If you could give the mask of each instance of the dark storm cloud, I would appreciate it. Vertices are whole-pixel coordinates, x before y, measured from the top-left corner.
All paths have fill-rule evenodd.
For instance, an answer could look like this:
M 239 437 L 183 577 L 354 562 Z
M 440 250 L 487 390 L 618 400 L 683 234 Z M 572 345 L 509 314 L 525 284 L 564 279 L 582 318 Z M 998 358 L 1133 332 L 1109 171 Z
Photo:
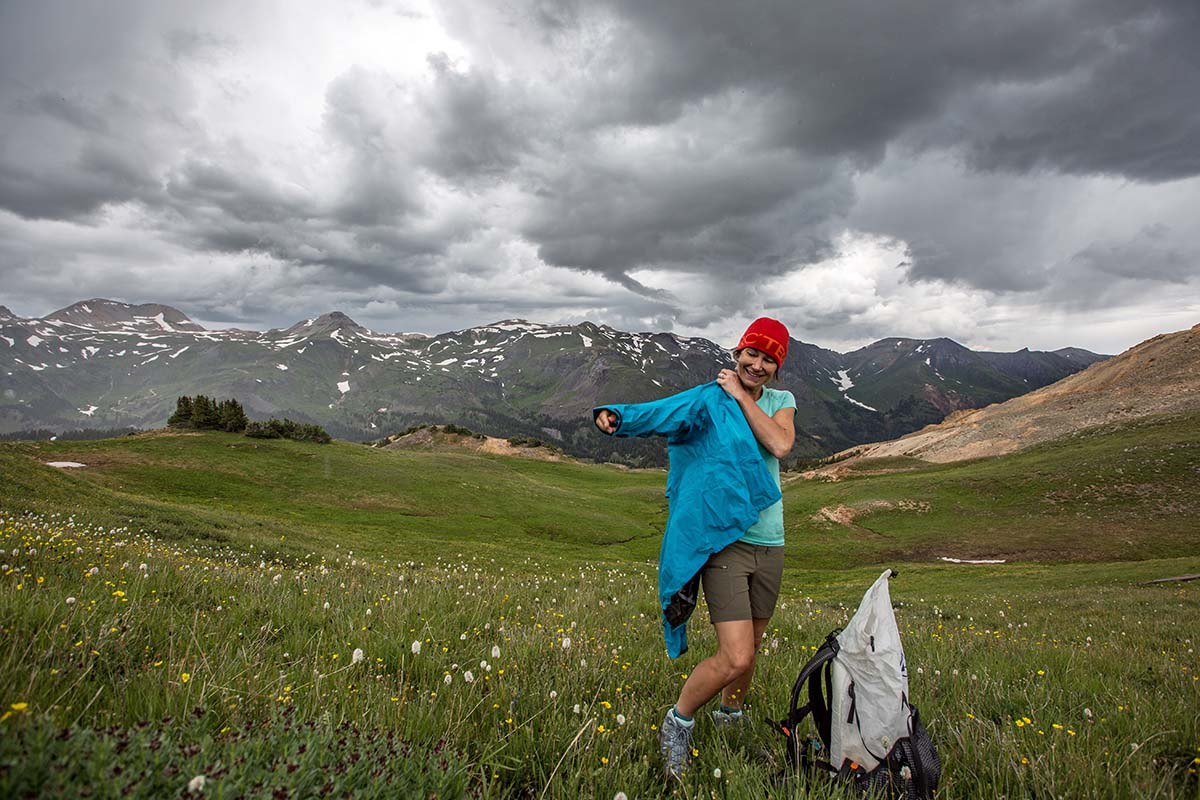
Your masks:
M 140 291 L 149 266 L 181 277 L 179 293 L 212 320 L 247 318 L 283 295 L 292 303 L 378 302 L 433 318 L 513 309 L 550 319 L 601 308 L 613 324 L 705 327 L 775 302 L 761 286 L 783 286 L 810 317 L 865 337 L 887 292 L 946 292 L 946 297 L 1087 309 L 1195 284 L 1200 242 L 1186 210 L 1200 202 L 1200 7 L 1193 0 L 1140 4 L 1119 0 L 920 0 L 905 3 L 688 0 L 521 0 L 493 5 L 439 0 L 428 6 L 450 39 L 429 33 L 419 4 L 296 5 L 285 26 L 266 4 L 71 3 L 0 3 L 0 228 L 20 240 L 0 245 L 5 280 L 43 288 L 52 274 L 68 294 L 83 276 Z M 893 242 L 900 267 L 887 274 L 825 275 L 821 296 L 794 288 L 847 244 L 871 240 Z M 210 260 L 224 272 L 209 284 L 196 278 Z M 532 283 L 526 291 L 502 292 L 513 273 Z
M 1141 181 L 1200 175 L 1200 6 L 1192 2 L 1129 3 L 1112 0 L 1002 3 L 933 2 L 890 4 L 862 0 L 816 5 L 782 1 L 751 3 L 614 1 L 612 5 L 633 31 L 619 56 L 628 66 L 620 76 L 626 102 L 613 121 L 657 124 L 677 117 L 688 103 L 735 87 L 759 95 L 770 103 L 773 118 L 763 132 L 765 140 L 817 153 L 878 159 L 888 143 L 923 123 L 935 122 L 938 134 L 930 144 L 964 146 L 984 168 L 1023 170 L 1038 166 L 1076 173 L 1121 174 Z
M 534 134 L 527 126 L 531 111 L 526 98 L 502 85 L 490 76 L 476 71 L 458 72 L 445 54 L 429 56 L 428 62 L 434 74 L 434 82 L 420 102 L 431 127 L 430 138 L 436 144 L 424 158 L 424 164 L 450 180 L 501 176 L 514 167 Z

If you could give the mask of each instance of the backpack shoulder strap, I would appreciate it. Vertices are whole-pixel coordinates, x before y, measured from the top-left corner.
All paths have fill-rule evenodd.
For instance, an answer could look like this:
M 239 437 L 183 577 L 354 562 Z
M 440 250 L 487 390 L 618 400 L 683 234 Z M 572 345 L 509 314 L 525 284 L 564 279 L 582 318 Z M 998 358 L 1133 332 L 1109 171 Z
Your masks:
M 827 686 L 830 680 L 828 664 L 837 654 L 839 647 L 836 636 L 839 631 L 835 630 L 829 634 L 824 642 L 801 670 L 793 686 L 788 716 L 779 723 L 793 729 L 809 713 L 819 714 L 824 717 L 822 738 L 828 745 L 829 719 L 830 712 L 821 691 L 822 668 L 824 668 L 824 682 Z M 808 687 L 809 702 L 800 707 L 800 697 L 806 686 Z M 822 724 L 818 718 L 818 728 Z

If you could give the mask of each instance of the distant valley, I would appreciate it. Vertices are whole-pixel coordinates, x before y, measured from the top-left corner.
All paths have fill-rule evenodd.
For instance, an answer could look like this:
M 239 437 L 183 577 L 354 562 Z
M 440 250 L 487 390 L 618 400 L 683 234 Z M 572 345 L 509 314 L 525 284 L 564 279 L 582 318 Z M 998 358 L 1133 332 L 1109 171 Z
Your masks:
M 600 402 L 635 402 L 659 398 L 712 378 L 729 359 L 728 351 L 711 341 L 660 332 L 626 332 L 596 324 L 548 325 L 516 319 L 434 336 L 373 333 L 337 311 L 273 331 L 207 330 L 176 309 L 158 304 L 132 305 L 94 298 L 38 318 L 21 318 L 0 305 L 0 433 L 40 429 L 155 427 L 163 425 L 181 394 L 239 398 L 252 418 L 281 417 L 321 424 L 335 437 L 370 441 L 423 423 L 453 423 L 494 436 L 536 437 L 577 456 L 642 465 L 665 463 L 661 441 L 614 441 L 591 431 L 589 408 Z M 821 457 L 857 444 L 895 439 L 960 411 L 1007 400 L 1055 382 L 1107 357 L 1076 348 L 1008 353 L 975 352 L 949 339 L 887 338 L 845 355 L 793 339 L 779 385 L 797 396 L 799 435 L 793 458 Z

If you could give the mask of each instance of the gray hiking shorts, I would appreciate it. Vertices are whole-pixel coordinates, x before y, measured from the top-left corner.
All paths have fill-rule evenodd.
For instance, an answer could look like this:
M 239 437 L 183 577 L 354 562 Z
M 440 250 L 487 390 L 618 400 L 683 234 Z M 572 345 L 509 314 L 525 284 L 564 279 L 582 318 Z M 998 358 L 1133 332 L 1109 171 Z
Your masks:
M 711 556 L 701 572 L 702 583 L 711 623 L 770 618 L 773 614 L 780 591 L 784 560 L 784 546 L 766 547 L 737 541 Z

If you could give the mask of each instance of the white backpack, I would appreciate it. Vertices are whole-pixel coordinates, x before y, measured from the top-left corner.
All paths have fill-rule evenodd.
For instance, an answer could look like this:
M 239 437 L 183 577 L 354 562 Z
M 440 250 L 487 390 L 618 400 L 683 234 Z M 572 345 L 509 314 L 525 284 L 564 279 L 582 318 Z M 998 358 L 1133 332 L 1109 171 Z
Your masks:
M 843 630 L 832 632 L 799 674 L 793 688 L 788 716 L 771 724 L 788 739 L 788 762 L 807 771 L 814 769 L 853 783 L 859 790 L 872 795 L 901 798 L 931 798 L 940 778 L 941 766 L 934 745 L 920 719 L 917 708 L 910 703 L 907 667 L 890 599 L 888 579 L 897 573 L 886 569 L 865 594 L 859 608 Z M 818 737 L 802 737 L 796 728 L 811 713 Z M 808 702 L 800 706 L 801 695 L 806 689 Z

